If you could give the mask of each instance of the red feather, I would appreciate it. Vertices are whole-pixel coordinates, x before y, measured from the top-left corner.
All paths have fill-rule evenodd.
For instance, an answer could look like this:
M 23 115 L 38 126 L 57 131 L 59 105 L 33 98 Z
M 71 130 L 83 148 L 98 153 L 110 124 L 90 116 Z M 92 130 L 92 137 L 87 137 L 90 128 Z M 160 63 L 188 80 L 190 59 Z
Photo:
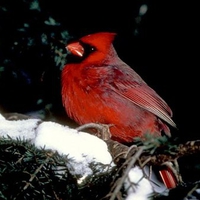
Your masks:
M 110 129 L 113 139 L 123 143 L 128 143 L 133 141 L 135 137 L 143 137 L 145 133 L 150 133 L 153 135 L 160 136 L 162 131 L 163 131 L 170 136 L 170 131 L 167 125 L 168 124 L 176 128 L 176 126 L 172 119 L 172 111 L 165 101 L 151 88 L 143 80 L 134 70 L 119 58 L 112 44 L 116 34 L 115 33 L 101 32 L 82 37 L 77 41 L 69 44 L 66 48 L 70 51 L 72 55 L 79 57 L 79 62 L 66 64 L 62 72 L 62 96 L 63 104 L 66 110 L 67 114 L 79 124 L 83 124 L 91 122 L 107 124 L 113 124 Z

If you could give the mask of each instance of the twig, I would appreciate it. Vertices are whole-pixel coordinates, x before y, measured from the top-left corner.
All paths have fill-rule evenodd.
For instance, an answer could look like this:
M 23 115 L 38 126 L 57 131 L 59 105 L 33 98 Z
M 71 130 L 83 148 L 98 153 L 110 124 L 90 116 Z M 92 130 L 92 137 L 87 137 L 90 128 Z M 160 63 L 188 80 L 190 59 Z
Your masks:
M 136 153 L 132 158 L 125 171 L 122 177 L 121 177 L 110 198 L 110 200 L 114 200 L 119 192 L 121 188 L 122 187 L 124 182 L 127 177 L 130 170 L 133 166 L 137 160 L 141 155 L 143 153 L 144 147 L 142 146 L 143 147 L 139 147 L 139 149 Z
M 163 163 L 172 161 L 170 162 L 172 162 L 178 159 L 178 158 L 194 154 L 199 153 L 200 153 L 200 140 L 195 140 L 197 141 L 189 141 L 184 144 L 179 144 L 176 149 L 175 152 L 169 153 L 171 152 L 167 153 L 163 154 L 164 153 L 155 154 L 157 155 L 148 154 L 148 152 L 145 152 L 145 154 L 142 154 L 140 158 L 141 163 L 146 163 L 147 159 L 150 165 L 160 165 Z M 126 152 L 128 152 L 129 156 L 130 156 L 134 155 L 137 151 L 139 147 L 136 146 L 136 147 L 129 149 L 131 148 L 127 146 L 119 143 L 115 141 L 109 140 L 105 142 L 107 143 L 107 144 L 111 154 L 113 158 L 117 157 L 118 158 L 125 158 Z
M 53 153 L 49 153 L 47 154 L 48 156 L 45 160 L 45 162 L 40 165 L 35 171 L 32 175 L 31 173 L 31 177 L 24 187 L 23 190 L 26 190 L 31 184 L 31 183 L 34 179 L 35 178 L 36 178 L 37 173 L 41 171 L 42 167 L 49 161 L 50 157 L 52 157 Z

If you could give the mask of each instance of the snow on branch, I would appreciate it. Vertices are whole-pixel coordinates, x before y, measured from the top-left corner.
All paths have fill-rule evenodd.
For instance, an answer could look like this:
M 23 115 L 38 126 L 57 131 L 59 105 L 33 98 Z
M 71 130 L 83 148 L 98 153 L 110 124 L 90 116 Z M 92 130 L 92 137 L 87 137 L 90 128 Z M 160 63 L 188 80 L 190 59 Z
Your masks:
M 164 137 L 156 138 L 152 138 L 147 135 L 147 139 L 143 141 L 139 139 L 133 146 L 126 146 L 110 139 L 109 130 L 109 126 L 97 124 L 87 124 L 76 129 L 53 122 L 49 121 L 43 121 L 39 119 L 32 119 L 26 116 L 19 114 L 15 114 L 10 121 L 0 114 L 0 143 L 1 147 L 0 160 L 0 186 L 1 184 L 0 196 L 5 198 L 26 199 L 33 197 L 43 199 L 89 199 L 93 198 L 98 199 L 102 198 L 111 200 L 118 199 L 128 200 L 135 199 L 147 200 L 148 199 L 158 199 L 163 196 L 170 196 L 172 191 L 178 191 L 184 187 L 183 198 L 193 194 L 194 190 L 197 194 L 200 177 L 189 184 L 182 175 L 183 171 L 179 162 L 180 159 L 200 154 L 200 141 L 189 141 L 184 144 L 179 144 Z M 176 187 L 170 189 L 163 183 L 159 172 L 167 168 L 171 170 L 172 174 L 177 181 Z M 98 137 L 83 130 L 90 128 L 97 128 Z

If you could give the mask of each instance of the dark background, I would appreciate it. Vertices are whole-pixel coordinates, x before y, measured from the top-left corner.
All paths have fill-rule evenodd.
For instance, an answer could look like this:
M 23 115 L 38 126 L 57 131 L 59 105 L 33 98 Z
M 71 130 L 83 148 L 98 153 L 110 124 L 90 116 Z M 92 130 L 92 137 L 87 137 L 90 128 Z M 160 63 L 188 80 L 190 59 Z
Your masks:
M 178 131 L 172 130 L 172 133 L 177 134 L 181 139 L 186 140 L 199 139 L 199 93 L 199 58 L 198 33 L 199 21 L 198 6 L 191 2 L 157 1 L 146 1 L 140 0 L 129 2 L 106 1 L 88 2 L 87 1 L 77 2 L 59 0 L 53 1 L 1 0 L 0 5 L 0 108 L 3 113 L 8 112 L 31 113 L 35 115 L 42 111 L 48 116 L 61 119 L 60 115 L 67 118 L 62 106 L 60 95 L 60 70 L 65 62 L 65 45 L 70 37 L 79 37 L 91 33 L 99 31 L 108 31 L 117 32 L 117 37 L 114 44 L 119 56 L 137 72 L 169 104 L 174 114 L 173 118 L 179 129 Z M 147 5 L 148 9 L 144 16 L 139 16 L 139 9 L 142 5 Z

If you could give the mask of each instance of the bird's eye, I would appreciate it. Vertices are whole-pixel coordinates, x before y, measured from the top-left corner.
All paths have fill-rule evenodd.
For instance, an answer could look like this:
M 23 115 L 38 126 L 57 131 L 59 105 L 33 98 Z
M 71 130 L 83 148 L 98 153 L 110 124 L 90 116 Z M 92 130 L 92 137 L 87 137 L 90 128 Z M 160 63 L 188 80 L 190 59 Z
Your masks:
M 80 42 L 84 49 L 84 57 L 87 57 L 89 54 L 94 52 L 95 50 L 96 52 L 96 48 L 95 47 L 90 45 L 91 44 L 87 44 L 82 42 L 83 43 Z
M 93 47 L 91 47 L 91 52 L 95 51 L 95 48 Z

